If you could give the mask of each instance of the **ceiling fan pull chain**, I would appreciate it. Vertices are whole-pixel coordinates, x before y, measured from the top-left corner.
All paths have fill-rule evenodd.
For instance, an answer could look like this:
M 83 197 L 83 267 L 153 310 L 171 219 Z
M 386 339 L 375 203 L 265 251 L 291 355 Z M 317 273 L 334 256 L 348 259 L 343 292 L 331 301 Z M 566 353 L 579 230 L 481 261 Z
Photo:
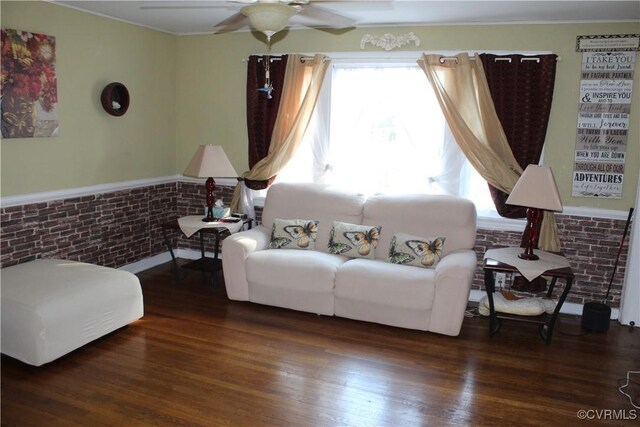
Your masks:
M 270 56 L 271 47 L 270 45 L 271 39 L 270 35 L 267 35 L 267 54 L 265 60 L 265 82 L 264 87 L 258 89 L 258 91 L 267 93 L 267 99 L 272 99 L 272 95 L 273 87 L 271 83 L 270 76 L 270 61 L 271 63 Z
M 267 35 L 267 54 L 265 68 L 265 74 L 266 84 L 270 85 L 270 65 L 271 41 L 271 37 Z

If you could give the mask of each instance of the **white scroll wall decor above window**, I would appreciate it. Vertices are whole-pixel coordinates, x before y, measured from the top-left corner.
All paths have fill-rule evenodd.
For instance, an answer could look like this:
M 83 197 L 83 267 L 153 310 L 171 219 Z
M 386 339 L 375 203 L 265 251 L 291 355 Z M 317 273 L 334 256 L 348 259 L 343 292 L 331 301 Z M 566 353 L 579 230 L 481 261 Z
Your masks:
M 361 50 L 365 48 L 366 44 L 370 43 L 374 46 L 381 48 L 388 51 L 407 45 L 414 41 L 416 47 L 420 45 L 420 39 L 412 32 L 406 34 L 397 36 L 387 33 L 381 36 L 371 34 L 367 34 L 362 37 L 360 45 Z

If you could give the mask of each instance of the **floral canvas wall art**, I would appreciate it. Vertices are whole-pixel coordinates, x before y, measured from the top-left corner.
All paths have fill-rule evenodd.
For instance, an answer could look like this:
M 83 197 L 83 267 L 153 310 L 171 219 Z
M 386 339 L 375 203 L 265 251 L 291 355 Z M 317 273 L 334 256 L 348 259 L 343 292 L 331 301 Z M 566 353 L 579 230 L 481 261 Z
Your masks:
M 1 53 L 2 57 L 1 78 L 2 85 L 0 94 L 1 98 L 1 130 L 3 138 L 47 137 L 58 136 L 57 98 L 57 85 L 55 65 L 55 37 L 37 33 L 8 29 L 1 29 Z

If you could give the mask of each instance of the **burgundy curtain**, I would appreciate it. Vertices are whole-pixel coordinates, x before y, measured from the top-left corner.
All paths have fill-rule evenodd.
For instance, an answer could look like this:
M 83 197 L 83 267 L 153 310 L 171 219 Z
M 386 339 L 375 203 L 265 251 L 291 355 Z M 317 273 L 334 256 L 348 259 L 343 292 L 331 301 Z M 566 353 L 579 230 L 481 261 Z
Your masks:
M 270 66 L 270 77 L 273 88 L 270 100 L 266 92 L 257 90 L 263 88 L 266 80 L 265 65 L 268 57 L 253 55 L 249 57 L 246 92 L 249 167 L 251 168 L 268 154 L 272 132 L 275 124 L 280 103 L 288 55 L 271 57 Z M 267 181 L 259 181 L 245 180 L 245 185 L 250 188 L 256 190 L 267 188 L 275 177 Z
M 557 56 L 552 54 L 535 56 L 511 55 L 500 56 L 489 54 L 480 54 L 481 59 L 497 114 L 515 158 L 524 170 L 528 164 L 538 164 L 541 155 L 546 133 L 550 112 L 554 87 Z M 526 208 L 505 204 L 508 195 L 489 185 L 492 197 L 498 212 L 501 216 L 511 218 L 522 218 L 526 216 Z M 537 58 L 538 61 L 529 58 Z

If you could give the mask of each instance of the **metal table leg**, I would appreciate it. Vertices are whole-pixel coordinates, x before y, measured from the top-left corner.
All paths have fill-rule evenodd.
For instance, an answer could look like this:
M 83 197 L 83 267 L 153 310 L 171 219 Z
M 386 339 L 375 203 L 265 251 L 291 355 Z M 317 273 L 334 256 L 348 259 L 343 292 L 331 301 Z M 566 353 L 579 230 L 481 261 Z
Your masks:
M 497 316 L 495 309 L 493 297 L 493 293 L 495 292 L 495 283 L 494 272 L 485 268 L 485 286 L 489 303 L 490 312 L 489 319 L 489 332 L 491 337 L 497 334 L 500 329 L 501 325 L 501 320 Z
M 163 240 L 169 251 L 170 255 L 172 259 L 174 273 L 174 277 L 176 281 L 178 280 L 179 276 L 179 271 L 177 261 L 174 252 L 172 248 L 171 242 L 169 239 L 166 227 L 162 227 Z
M 558 302 L 549 322 L 546 324 L 541 325 L 539 332 L 542 338 L 546 344 L 550 344 L 551 342 L 554 327 L 561 308 L 571 288 L 573 279 L 569 276 L 566 280 L 565 287 Z M 555 284 L 555 277 L 552 283 Z
M 215 286 L 216 282 L 217 282 L 216 277 L 218 269 L 219 270 L 218 266 L 219 260 L 220 238 L 220 231 L 216 230 L 214 233 L 215 240 L 214 253 L 214 260 L 212 264 L 211 277 L 210 281 L 212 286 Z

